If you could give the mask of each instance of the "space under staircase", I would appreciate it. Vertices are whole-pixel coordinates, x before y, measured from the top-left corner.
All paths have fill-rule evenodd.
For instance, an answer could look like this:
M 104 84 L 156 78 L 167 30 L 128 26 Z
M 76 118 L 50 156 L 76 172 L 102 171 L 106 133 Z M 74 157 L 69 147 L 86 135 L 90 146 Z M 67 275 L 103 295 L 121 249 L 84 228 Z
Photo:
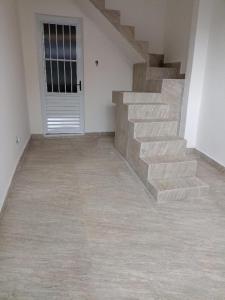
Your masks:
M 120 11 L 107 9 L 105 6 L 105 0 L 89 0 L 133 48 L 141 56 L 142 60 L 134 65 L 133 76 L 133 92 L 113 92 L 113 101 L 116 105 L 116 127 L 115 146 L 130 164 L 156 199 L 160 201 L 177 200 L 183 199 L 187 197 L 198 197 L 205 196 L 208 192 L 209 186 L 196 177 L 197 167 L 197 161 L 186 155 L 186 141 L 179 136 L 180 120 L 183 90 L 184 86 L 184 75 L 180 73 L 180 63 L 164 63 L 164 56 L 156 54 L 149 54 L 149 47 L 148 42 L 135 40 L 135 27 L 128 25 L 122 25 L 120 21 Z

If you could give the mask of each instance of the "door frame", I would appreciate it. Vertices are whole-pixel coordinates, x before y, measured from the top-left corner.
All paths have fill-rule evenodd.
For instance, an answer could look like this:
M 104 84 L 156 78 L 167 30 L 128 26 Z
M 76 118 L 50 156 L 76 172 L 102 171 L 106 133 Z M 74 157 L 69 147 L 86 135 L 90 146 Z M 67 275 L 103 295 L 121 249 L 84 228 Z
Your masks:
M 72 17 L 66 17 L 49 15 L 41 14 L 36 14 L 37 27 L 38 31 L 38 52 L 39 72 L 39 76 L 41 103 L 41 110 L 42 128 L 44 136 L 51 136 L 76 135 L 80 135 L 85 134 L 85 99 L 84 94 L 85 96 L 84 89 L 84 58 L 83 35 L 83 22 L 82 18 Z M 77 70 L 80 70 L 78 79 L 78 83 L 80 79 L 82 82 L 81 103 L 80 107 L 81 119 L 81 132 L 77 133 L 59 134 L 61 133 L 51 134 L 48 133 L 47 124 L 46 122 L 47 118 L 45 102 L 46 90 L 46 78 L 44 54 L 44 46 L 43 27 L 43 23 L 47 23 L 51 22 L 54 24 L 72 25 L 76 25 L 80 33 L 79 39 L 81 52 L 79 54 L 79 60 L 77 61 L 79 65 Z

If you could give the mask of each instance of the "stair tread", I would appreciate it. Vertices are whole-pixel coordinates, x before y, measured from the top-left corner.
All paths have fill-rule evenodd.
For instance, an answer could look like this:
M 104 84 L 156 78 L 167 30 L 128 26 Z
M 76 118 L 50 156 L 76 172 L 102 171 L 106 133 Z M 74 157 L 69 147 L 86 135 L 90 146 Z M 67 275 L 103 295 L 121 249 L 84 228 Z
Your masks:
M 103 1 L 99 0 L 91 0 L 92 4 L 94 4 L 97 8 L 102 9 L 106 8 L 105 7 L 105 1 L 101 0 Z
M 148 45 L 150 43 L 148 41 L 144 40 L 136 40 L 136 42 L 141 43 Z
M 116 24 L 115 25 L 120 32 L 124 34 L 124 32 L 126 36 L 129 40 L 130 38 L 131 36 L 134 42 L 135 40 L 134 41 L 135 31 L 135 27 L 130 25 Z
M 150 70 L 170 70 L 177 71 L 177 68 L 173 67 L 163 67 L 165 66 L 153 67 L 152 66 L 148 68 L 150 68 Z
M 186 177 L 184 178 L 174 178 L 170 179 L 152 180 L 149 182 L 160 192 L 162 192 L 170 190 L 176 190 L 192 188 L 206 188 L 209 186 L 197 177 Z
M 107 9 L 105 8 L 106 9 L 101 9 L 101 11 L 107 18 L 110 22 L 115 23 L 120 23 L 120 11 L 118 10 Z
M 164 156 L 146 157 L 145 157 L 141 159 L 147 163 L 147 164 L 162 163 L 168 163 L 175 162 L 173 163 L 180 162 L 191 162 L 196 161 L 196 160 L 190 157 L 183 155 L 184 156 L 179 155 L 181 156 L 175 155 L 177 156 L 164 155 Z
M 148 92 L 142 91 L 138 92 L 132 91 L 124 91 L 120 90 L 122 91 L 113 91 L 113 93 L 120 93 L 135 94 L 142 94 L 140 95 L 144 94 L 149 95 L 149 94 L 156 95 L 161 95 L 161 93 L 155 92 Z
M 158 119 L 130 119 L 129 121 L 132 123 L 156 123 L 160 122 L 158 123 L 164 122 L 162 123 L 173 122 L 178 122 L 178 120 L 176 119 L 165 119 L 162 118 Z
M 105 8 L 100 10 L 102 10 L 102 11 L 115 13 L 120 14 L 120 11 L 115 9 L 111 9 Z
M 125 105 L 132 105 L 137 106 L 141 105 L 152 106 L 156 105 L 154 106 L 167 106 L 170 104 L 157 102 L 156 103 L 152 102 L 147 103 L 145 102 L 139 102 L 135 103 L 131 102 L 129 104 L 129 102 L 127 103 L 126 101 Z
M 165 142 L 170 141 L 184 141 L 184 139 L 177 136 L 157 136 L 155 137 L 136 137 L 136 140 L 141 143 L 145 143 L 159 141 L 160 143 L 160 141 L 164 142 L 165 140 Z

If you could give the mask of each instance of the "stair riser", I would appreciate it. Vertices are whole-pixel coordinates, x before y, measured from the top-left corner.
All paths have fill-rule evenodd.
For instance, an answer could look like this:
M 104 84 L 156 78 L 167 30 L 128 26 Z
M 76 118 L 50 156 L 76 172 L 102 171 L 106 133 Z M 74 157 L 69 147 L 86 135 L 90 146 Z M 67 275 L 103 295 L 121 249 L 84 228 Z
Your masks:
M 177 121 L 174 121 L 170 122 L 155 122 L 141 123 L 137 123 L 133 124 L 134 126 L 134 137 L 146 137 L 171 136 L 175 136 L 177 135 L 178 127 L 178 123 Z
M 178 77 L 178 73 L 177 69 L 173 68 L 148 68 L 146 76 L 146 80 L 154 80 L 171 79 L 176 78 Z
M 154 94 L 141 93 L 135 94 L 136 93 L 132 93 L 128 94 L 125 94 L 123 98 L 123 102 L 124 104 L 129 103 L 158 103 L 162 102 L 162 95 L 158 93 Z
M 128 26 L 117 24 L 115 24 L 116 27 L 121 33 L 128 41 L 133 41 L 135 38 L 135 28 L 132 26 Z
M 140 149 L 140 157 L 148 157 L 161 156 L 168 155 L 173 156 L 180 155 L 184 155 L 186 150 L 186 142 L 183 140 L 179 140 L 181 141 L 168 141 L 154 142 L 142 143 Z
M 137 63 L 139 64 L 135 64 L 133 70 L 133 91 L 140 92 L 147 92 L 160 93 L 162 88 L 162 80 L 150 80 L 152 81 L 146 80 L 146 78 L 149 68 L 148 70 L 147 65 L 146 63 Z
M 129 120 L 134 119 L 165 119 L 169 118 L 170 114 L 169 106 L 167 105 L 129 105 L 128 112 L 128 116 Z
M 89 0 L 99 9 L 105 9 L 105 0 Z
M 140 145 L 135 139 L 131 138 L 130 138 L 128 142 L 128 146 L 127 151 L 126 158 L 132 167 L 140 177 L 142 181 L 146 184 L 147 183 L 148 175 L 148 166 L 140 157 Z
M 144 41 L 137 41 L 137 42 L 139 46 L 142 50 L 143 52 L 148 53 L 149 49 L 149 43 Z
M 154 196 L 157 200 L 157 201 L 162 203 L 179 200 L 183 200 L 187 198 L 197 198 L 207 196 L 209 189 L 208 187 L 196 187 L 184 189 L 180 189 L 172 190 L 161 192 L 156 191 L 156 190 L 149 182 L 148 187 L 150 191 Z
M 197 166 L 197 162 L 195 161 L 185 161 L 187 162 L 166 163 L 156 164 L 152 164 L 149 166 L 148 173 L 148 178 L 149 180 L 154 179 L 164 179 L 180 177 L 191 177 L 196 175 Z
M 125 92 L 113 92 L 113 103 L 115 103 L 115 104 L 119 101 L 124 103 L 125 104 L 136 104 L 140 103 L 144 104 L 144 103 L 148 104 L 161 103 L 172 105 L 180 106 L 180 100 L 176 99 L 172 94 L 172 96 L 167 94 L 163 95 L 159 93 L 147 93 L 141 92 L 143 93 L 137 92 L 138 93 L 132 92 L 133 93 Z
M 111 23 L 116 24 L 120 24 L 120 12 L 115 10 L 102 10 L 102 12 L 108 19 Z

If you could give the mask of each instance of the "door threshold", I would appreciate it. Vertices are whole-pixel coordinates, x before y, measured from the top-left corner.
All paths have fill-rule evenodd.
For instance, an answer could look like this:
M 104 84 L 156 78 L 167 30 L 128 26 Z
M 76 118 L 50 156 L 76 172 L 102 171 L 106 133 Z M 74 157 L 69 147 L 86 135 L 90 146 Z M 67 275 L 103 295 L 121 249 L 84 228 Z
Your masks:
M 113 132 L 88 132 L 86 133 L 68 134 L 36 134 L 32 134 L 32 139 L 51 139 L 55 138 L 58 139 L 69 138 L 84 137 L 105 137 L 109 136 L 110 137 L 114 137 L 115 135 L 115 133 Z

